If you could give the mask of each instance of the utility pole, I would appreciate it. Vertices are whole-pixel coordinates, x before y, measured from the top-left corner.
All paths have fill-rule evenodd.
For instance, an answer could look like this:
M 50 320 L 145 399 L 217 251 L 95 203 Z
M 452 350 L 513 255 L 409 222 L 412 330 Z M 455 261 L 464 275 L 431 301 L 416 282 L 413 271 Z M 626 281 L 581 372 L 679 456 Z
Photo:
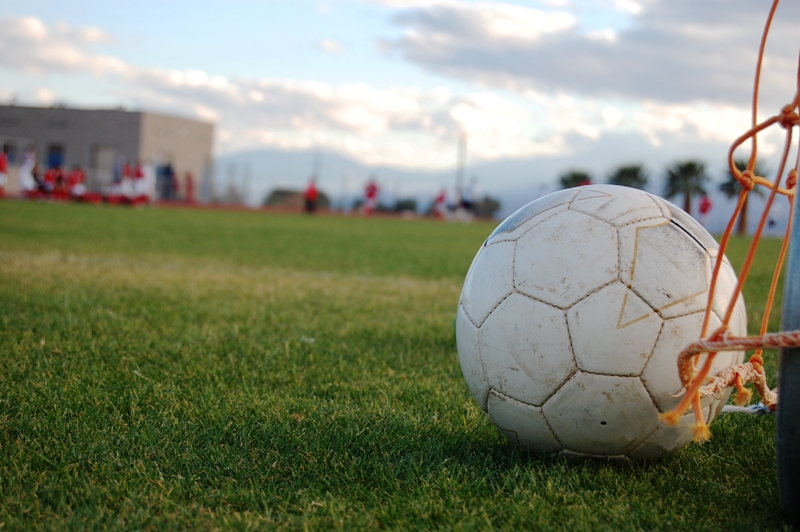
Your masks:
M 464 184 L 467 149 L 467 135 L 463 131 L 459 137 L 458 144 L 456 180 L 456 184 L 455 186 L 457 198 L 457 202 L 460 202 L 462 192 Z
M 249 162 L 243 162 L 243 173 L 242 196 L 242 202 L 247 206 L 250 193 L 250 189 L 251 167 Z
M 315 151 L 311 178 L 319 182 L 321 171 L 321 152 L 318 147 Z

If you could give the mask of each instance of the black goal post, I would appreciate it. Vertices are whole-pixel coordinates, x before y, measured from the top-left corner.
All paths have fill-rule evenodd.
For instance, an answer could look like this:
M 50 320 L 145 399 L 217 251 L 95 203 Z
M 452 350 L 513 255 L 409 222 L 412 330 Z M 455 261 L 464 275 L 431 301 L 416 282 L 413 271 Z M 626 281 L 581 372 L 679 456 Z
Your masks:
M 780 501 L 785 515 L 794 525 L 800 525 L 800 348 L 783 348 L 780 353 L 779 370 L 777 425 L 776 443 L 778 478 Z M 795 195 L 791 226 L 790 240 L 786 268 L 781 330 L 786 331 L 800 330 L 800 212 Z

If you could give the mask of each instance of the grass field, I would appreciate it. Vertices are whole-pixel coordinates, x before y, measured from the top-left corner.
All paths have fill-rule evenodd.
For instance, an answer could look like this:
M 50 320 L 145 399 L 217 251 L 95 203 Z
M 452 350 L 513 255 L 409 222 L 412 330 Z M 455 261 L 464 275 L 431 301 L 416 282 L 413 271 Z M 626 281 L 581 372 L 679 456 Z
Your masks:
M 710 443 L 690 446 L 656 463 L 621 465 L 599 461 L 569 461 L 528 455 L 515 449 L 487 421 L 469 395 L 460 372 L 453 335 L 453 318 L 465 272 L 493 224 L 449 225 L 434 222 L 188 210 L 110 208 L 0 201 L 0 530 L 128 528 L 271 529 L 634 530 L 638 529 L 723 530 L 782 529 L 775 467 L 774 418 L 724 415 L 713 425 Z M 746 291 L 751 331 L 756 330 L 779 241 L 768 240 Z M 728 256 L 738 265 L 747 242 L 736 240 Z M 774 384 L 776 353 L 769 353 L 767 366 Z

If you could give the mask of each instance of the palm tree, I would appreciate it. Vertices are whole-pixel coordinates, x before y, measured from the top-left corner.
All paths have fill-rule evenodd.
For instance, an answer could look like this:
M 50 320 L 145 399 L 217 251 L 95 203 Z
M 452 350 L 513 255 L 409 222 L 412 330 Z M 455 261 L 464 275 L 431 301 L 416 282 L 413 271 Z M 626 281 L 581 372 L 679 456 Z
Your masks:
M 587 172 L 575 170 L 571 170 L 562 174 L 559 178 L 559 182 L 562 188 L 565 189 L 585 185 L 591 184 L 591 177 Z
M 650 179 L 648 173 L 644 168 L 642 164 L 636 165 L 618 166 L 608 177 L 608 183 L 611 184 L 624 186 L 641 189 L 644 189 Z
M 733 174 L 728 168 L 727 179 L 721 183 L 719 189 L 729 198 L 738 197 L 742 189 L 740 184 Z M 749 193 L 745 198 L 740 212 L 738 225 L 736 230 L 738 235 L 745 235 L 747 230 Z M 767 171 L 758 161 L 754 166 L 753 174 L 757 176 L 765 176 Z M 744 171 L 747 167 L 748 161 L 745 159 L 735 159 L 734 163 L 739 171 Z M 763 197 L 763 191 L 758 187 L 754 187 L 751 192 Z
M 703 162 L 691 160 L 681 162 L 677 162 L 667 168 L 665 192 L 664 193 L 667 198 L 671 198 L 678 195 L 683 195 L 684 199 L 684 210 L 691 215 L 691 200 L 693 195 L 706 195 L 705 184 L 709 179 L 705 172 L 705 165 Z

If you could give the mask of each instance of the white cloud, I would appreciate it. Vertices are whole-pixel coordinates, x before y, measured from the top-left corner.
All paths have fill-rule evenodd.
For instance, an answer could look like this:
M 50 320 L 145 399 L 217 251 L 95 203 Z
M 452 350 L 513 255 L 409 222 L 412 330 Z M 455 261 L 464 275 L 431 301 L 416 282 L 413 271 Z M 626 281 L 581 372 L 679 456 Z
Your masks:
M 624 117 L 624 113 L 619 109 L 615 107 L 611 106 L 605 106 L 601 112 L 601 115 L 606 126 L 612 129 L 619 125 L 623 121 Z
M 604 29 L 606 30 L 592 31 L 586 33 L 588 40 L 604 41 L 612 43 L 617 41 L 618 39 L 617 33 L 613 30 L 609 29 Z
M 91 53 L 86 46 L 112 41 L 109 35 L 97 28 L 74 28 L 62 22 L 48 28 L 40 19 L 29 17 L 16 19 L 6 17 L 0 21 L 0 27 L 4 28 L 0 34 L 0 63 L 7 65 L 32 75 L 40 75 L 46 72 L 57 72 L 71 74 L 88 71 L 95 76 L 103 76 L 109 74 L 127 74 L 127 66 L 117 58 Z
M 614 0 L 614 4 L 617 9 L 636 15 L 640 14 L 643 10 L 641 3 L 634 0 Z
M 521 92 L 529 89 L 552 92 L 560 91 L 595 97 L 618 97 L 679 103 L 703 100 L 742 105 L 748 104 L 755 57 L 768 6 L 749 0 L 614 0 L 614 8 L 631 16 L 625 27 L 582 29 L 592 21 L 580 19 L 581 8 L 571 4 L 540 10 L 519 7 L 506 3 L 469 3 L 450 0 L 406 2 L 379 1 L 383 4 L 398 7 L 391 20 L 400 30 L 400 35 L 381 39 L 381 49 L 397 52 L 406 60 L 430 72 L 486 86 Z M 762 87 L 765 100 L 780 108 L 793 93 L 796 62 L 797 27 L 800 22 L 800 3 L 783 2 L 773 25 L 767 62 L 772 78 Z
M 39 104 L 46 106 L 51 105 L 55 103 L 57 99 L 57 95 L 52 91 L 46 88 L 39 88 L 35 90 L 35 97 Z
M 337 54 L 343 53 L 345 51 L 345 47 L 337 41 L 332 39 L 324 39 L 318 43 L 318 47 L 322 50 L 328 53 Z
M 550 13 L 539 10 L 503 4 L 488 4 L 475 7 L 467 7 L 470 11 L 474 11 L 483 22 L 487 33 L 496 39 L 535 40 L 547 33 L 558 33 L 575 26 L 575 18 L 568 13 L 561 11 Z
M 423 168 L 446 168 L 454 165 L 456 141 L 463 132 L 468 136 L 470 161 L 572 154 L 577 143 L 600 141 L 608 135 L 635 135 L 656 146 L 678 141 L 730 142 L 731 133 L 745 130 L 750 120 L 746 107 L 724 100 L 703 102 L 614 95 L 605 90 L 585 91 L 582 85 L 553 90 L 526 81 L 513 72 L 487 73 L 482 59 L 477 58 L 470 68 L 477 78 L 490 86 L 499 75 L 511 81 L 503 87 L 516 87 L 517 95 L 485 87 L 457 91 L 442 87 L 427 90 L 405 87 L 375 87 L 364 84 L 334 84 L 311 80 L 225 77 L 199 69 L 167 70 L 138 66 L 93 51 L 94 46 L 108 38 L 102 31 L 45 24 L 34 18 L 4 20 L 6 30 L 0 34 L 0 68 L 21 73 L 101 78 L 124 102 L 143 109 L 188 115 L 217 123 L 217 149 L 222 152 L 261 147 L 292 149 L 318 147 L 339 151 L 367 163 Z M 413 6 L 455 9 L 460 18 L 437 22 L 440 32 L 418 34 L 422 44 L 441 38 L 445 51 L 462 44 L 445 40 L 461 38 L 460 25 L 472 25 L 488 43 L 505 43 L 489 52 L 505 51 L 508 41 L 515 41 L 521 50 L 528 50 L 530 34 L 546 41 L 553 34 L 570 35 L 577 30 L 566 21 L 553 32 L 544 27 L 527 32 L 520 26 L 496 24 L 516 14 L 504 4 L 464 4 L 443 0 L 413 1 Z M 43 104 L 76 99 L 59 94 L 59 83 L 19 95 Z M 591 84 L 592 66 L 576 58 L 576 67 Z M 767 152 L 775 147 L 775 142 L 767 137 L 760 147 Z M 417 32 L 416 22 L 408 22 L 404 29 Z M 491 13 L 489 18 L 474 17 L 475 13 Z M 408 2 L 381 1 L 408 7 Z M 452 11 L 432 12 L 441 17 Z M 541 16 L 528 9 L 524 15 Z M 604 41 L 595 46 L 614 46 Z M 64 35 L 74 37 L 66 44 Z M 552 60 L 567 62 L 562 56 Z

